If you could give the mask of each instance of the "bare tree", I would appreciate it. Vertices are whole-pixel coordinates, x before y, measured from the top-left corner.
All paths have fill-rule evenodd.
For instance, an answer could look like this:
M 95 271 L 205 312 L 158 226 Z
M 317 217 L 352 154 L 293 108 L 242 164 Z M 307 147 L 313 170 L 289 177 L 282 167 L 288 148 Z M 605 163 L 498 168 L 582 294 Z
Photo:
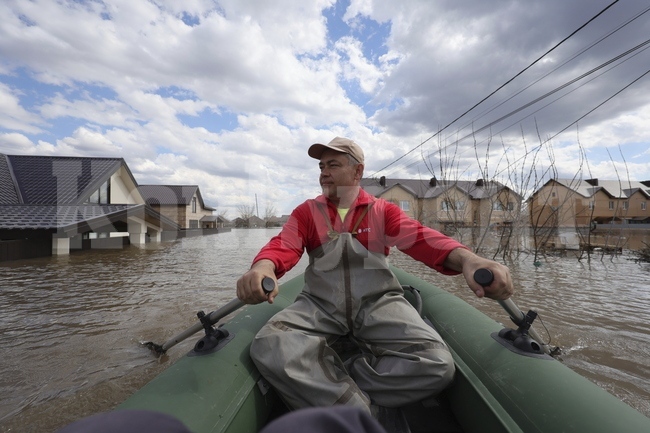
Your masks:
M 237 210 L 239 214 L 239 218 L 241 219 L 241 227 L 248 227 L 250 218 L 255 215 L 255 205 L 250 205 L 242 204 L 237 206 Z
M 504 260 L 518 259 L 520 254 L 533 254 L 535 264 L 552 249 L 571 248 L 570 242 L 589 258 L 596 199 L 590 197 L 581 189 L 585 167 L 589 170 L 586 154 L 578 138 L 578 164 L 572 176 L 559 179 L 558 166 L 551 139 L 543 139 L 536 124 L 538 144 L 530 149 L 522 129 L 523 153 L 515 159 L 503 139 L 499 150 L 495 152 L 493 137 L 488 135 L 479 152 L 479 143 L 474 135 L 474 159 L 478 169 L 477 186 L 483 186 L 479 200 L 469 199 L 478 196 L 467 191 L 467 181 L 460 181 L 461 176 L 466 174 L 468 165 L 465 159 L 461 170 L 459 140 L 444 145 L 439 136 L 437 149 L 427 154 L 422 150 L 422 160 L 432 176 L 430 186 L 440 188 L 430 192 L 436 206 L 427 205 L 420 209 L 418 219 L 430 226 L 438 228 L 462 242 L 467 233 L 471 232 L 471 245 L 476 252 L 489 248 L 496 242 L 493 258 L 499 257 Z M 613 227 L 606 233 L 605 246 L 613 245 L 614 251 L 620 251 L 621 236 L 611 236 Z M 622 217 L 628 210 L 624 197 L 616 200 L 615 216 Z M 621 191 L 624 186 L 616 166 L 613 162 Z
M 272 204 L 268 203 L 267 204 L 264 213 L 264 218 L 263 218 L 265 225 L 265 227 L 269 227 L 273 226 L 273 221 L 276 217 L 277 212 L 275 208 Z

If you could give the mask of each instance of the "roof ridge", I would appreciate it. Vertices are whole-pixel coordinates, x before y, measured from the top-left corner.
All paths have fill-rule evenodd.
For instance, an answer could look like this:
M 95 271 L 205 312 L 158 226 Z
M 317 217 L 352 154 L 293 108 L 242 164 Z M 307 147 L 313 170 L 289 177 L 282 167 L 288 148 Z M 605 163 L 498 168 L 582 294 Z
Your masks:
M 94 159 L 115 160 L 122 160 L 125 158 L 116 156 L 117 157 L 93 156 L 83 156 L 61 155 L 35 155 L 13 154 L 4 154 L 5 156 L 10 157 L 17 157 L 40 158 L 48 158 L 52 159 L 56 158 L 61 159 Z

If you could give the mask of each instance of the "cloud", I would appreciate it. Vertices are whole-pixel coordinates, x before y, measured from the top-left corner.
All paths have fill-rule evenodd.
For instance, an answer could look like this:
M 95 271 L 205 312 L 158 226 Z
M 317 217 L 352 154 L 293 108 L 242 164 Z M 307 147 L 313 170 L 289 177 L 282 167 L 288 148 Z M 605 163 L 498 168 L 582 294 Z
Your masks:
M 642 177 L 650 171 L 647 161 L 650 80 L 643 78 L 626 90 L 621 90 L 648 69 L 650 51 L 640 49 L 569 86 L 568 82 L 646 40 L 650 31 L 643 10 L 648 7 L 640 0 L 631 0 L 617 4 L 460 121 L 450 122 L 511 78 L 610 3 L 606 0 L 489 2 L 474 0 L 402 0 L 350 0 L 349 5 L 331 0 L 296 1 L 175 0 L 82 2 L 34 0 L 1 2 L 0 11 L 0 148 L 5 152 L 124 157 L 140 183 L 199 183 L 206 201 L 235 211 L 239 201 L 257 199 L 272 202 L 280 213 L 288 213 L 292 207 L 318 191 L 315 164 L 306 154 L 307 145 L 341 135 L 353 137 L 364 146 L 367 157 L 366 173 L 393 176 L 428 176 L 442 165 L 455 165 L 464 176 L 476 176 L 486 161 L 492 173 L 507 172 L 510 164 L 530 163 L 532 149 L 548 145 L 561 156 L 555 163 L 563 175 L 576 169 L 583 151 L 593 160 L 592 171 L 605 170 L 609 159 L 606 149 L 623 149 L 630 172 Z M 436 130 L 451 123 L 447 130 L 435 137 Z
M 114 157 L 122 154 L 122 149 L 120 145 L 114 143 L 108 139 L 99 131 L 93 131 L 85 127 L 79 127 L 71 136 L 57 141 L 56 145 L 59 152 L 64 155 L 77 156 L 93 155 L 98 156 Z
M 43 125 L 43 120 L 38 116 L 28 111 L 21 106 L 15 91 L 5 84 L 0 83 L 0 128 L 28 133 L 37 133 L 42 131 L 41 127 L 35 125 Z

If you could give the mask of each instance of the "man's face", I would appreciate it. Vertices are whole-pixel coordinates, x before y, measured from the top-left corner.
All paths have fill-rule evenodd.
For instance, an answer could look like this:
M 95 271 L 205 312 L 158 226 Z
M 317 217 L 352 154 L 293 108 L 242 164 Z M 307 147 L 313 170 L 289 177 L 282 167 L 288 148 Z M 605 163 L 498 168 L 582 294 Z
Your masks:
M 347 154 L 342 153 L 331 150 L 326 150 L 322 155 L 319 163 L 320 173 L 319 182 L 322 188 L 323 194 L 331 199 L 340 198 L 345 192 L 346 187 L 354 187 L 359 184 L 363 171 L 363 164 L 350 165 L 350 160 Z

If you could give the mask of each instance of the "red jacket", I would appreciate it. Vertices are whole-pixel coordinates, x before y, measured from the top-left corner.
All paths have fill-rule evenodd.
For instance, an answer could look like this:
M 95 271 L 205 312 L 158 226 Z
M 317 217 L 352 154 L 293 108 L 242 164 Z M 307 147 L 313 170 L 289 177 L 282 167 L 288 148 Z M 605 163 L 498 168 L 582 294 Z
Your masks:
M 275 265 L 276 278 L 279 278 L 297 264 L 305 250 L 309 252 L 330 240 L 327 233 L 329 228 L 322 210 L 317 209 L 319 205 L 328 215 L 333 229 L 338 232 L 349 232 L 359 219 L 365 209 L 372 203 L 371 208 L 358 226 L 356 237 L 368 250 L 388 255 L 391 247 L 395 246 L 401 251 L 441 273 L 454 275 L 458 272 L 445 268 L 443 264 L 448 255 L 455 248 L 467 248 L 455 240 L 446 236 L 435 230 L 424 226 L 406 215 L 398 206 L 385 200 L 376 198 L 361 189 L 359 195 L 346 215 L 345 220 L 341 221 L 335 205 L 322 195 L 304 202 L 295 209 L 279 234 L 272 238 L 261 250 L 255 258 L 253 263 L 263 259 L 271 260 Z

